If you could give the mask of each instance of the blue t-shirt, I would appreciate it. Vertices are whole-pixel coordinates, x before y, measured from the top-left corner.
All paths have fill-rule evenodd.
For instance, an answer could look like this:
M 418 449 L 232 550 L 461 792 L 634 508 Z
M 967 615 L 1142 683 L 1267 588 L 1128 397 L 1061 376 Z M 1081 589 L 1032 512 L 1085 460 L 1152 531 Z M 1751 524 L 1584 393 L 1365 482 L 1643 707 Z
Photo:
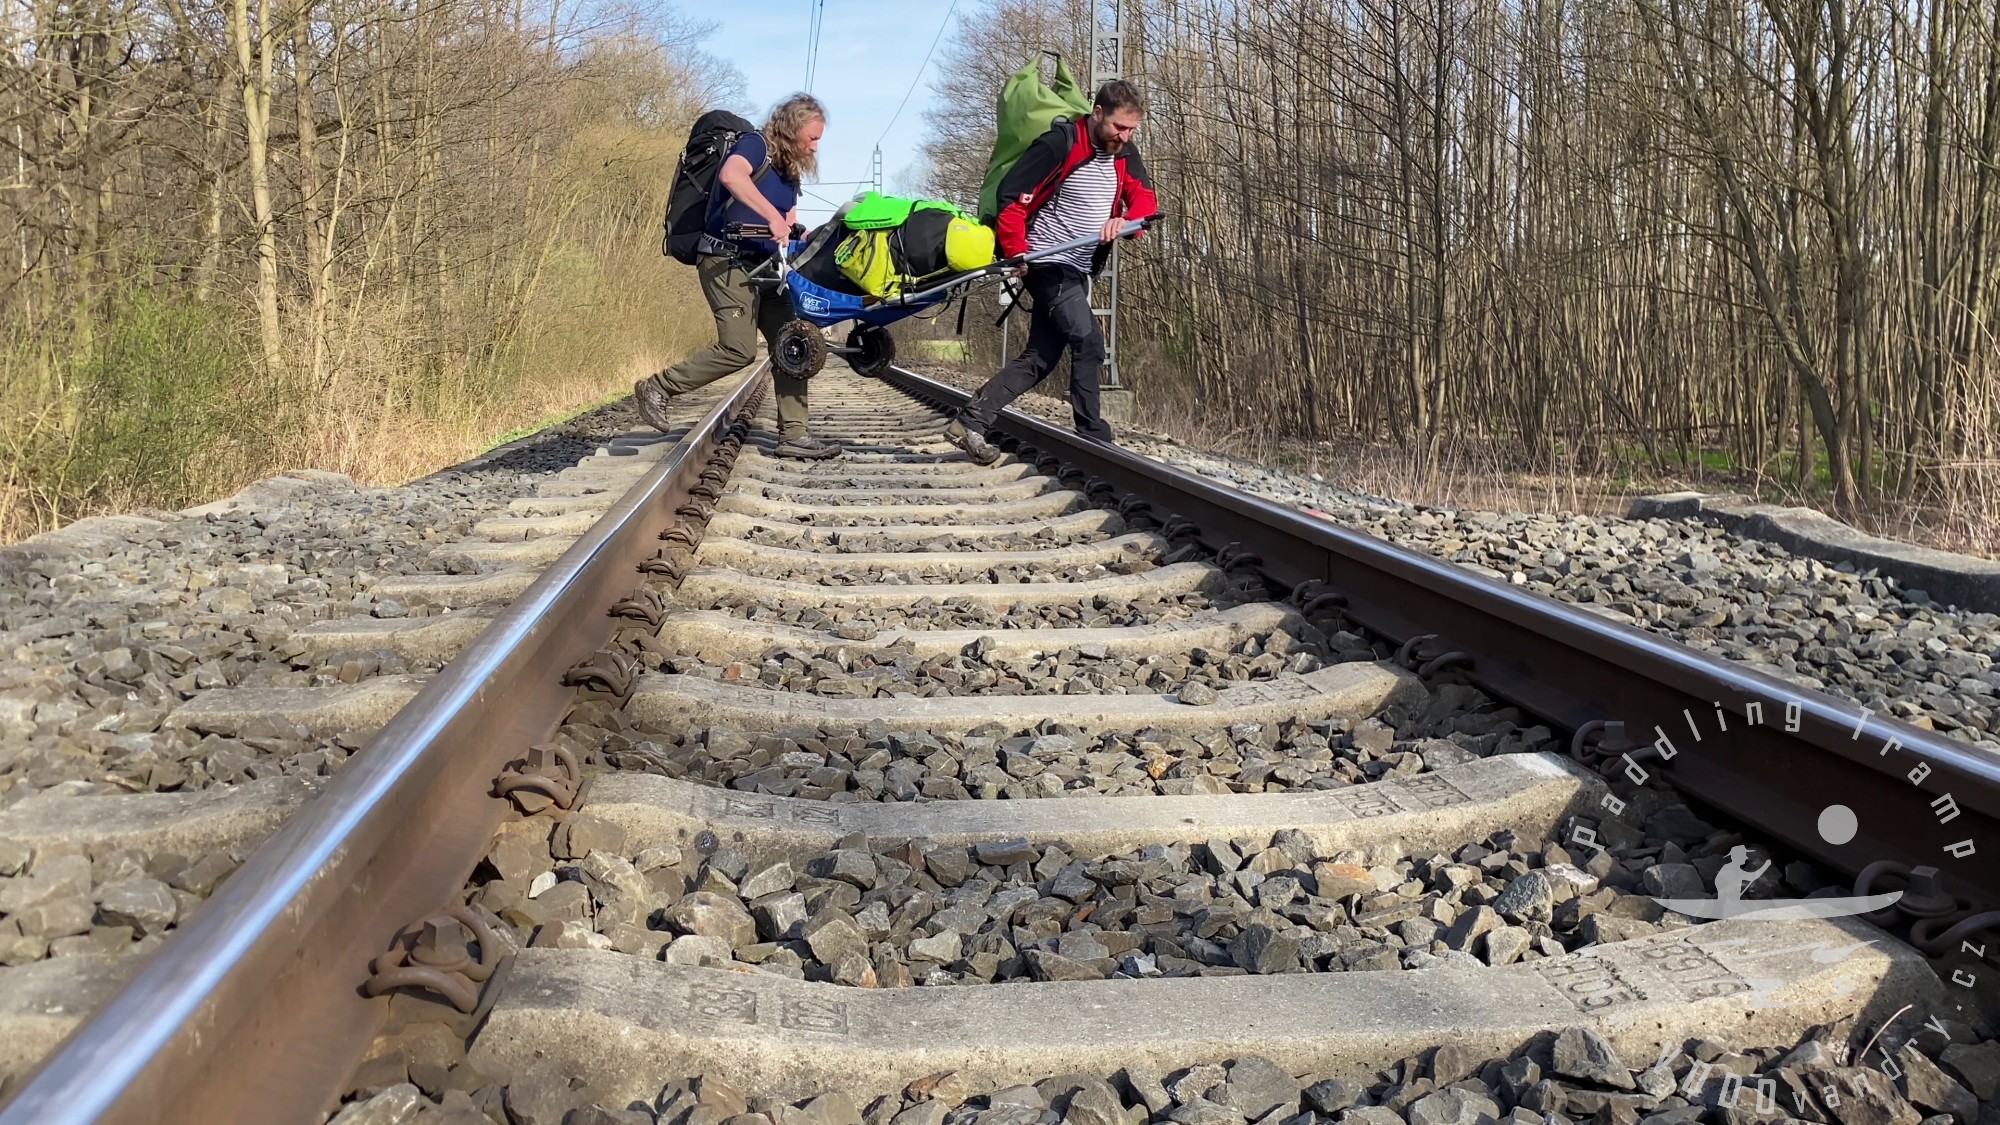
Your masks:
M 709 235 L 722 239 L 725 224 L 740 223 L 762 226 L 768 221 L 750 207 L 734 198 L 718 181 L 707 228 Z M 754 181 L 758 189 L 775 209 L 788 214 L 797 203 L 798 185 L 783 178 L 774 167 L 769 167 Z M 729 155 L 742 157 L 750 164 L 753 175 L 769 156 L 767 142 L 760 132 L 750 132 L 738 139 Z M 741 239 L 737 244 L 747 251 L 765 255 L 776 254 L 776 243 L 767 239 Z

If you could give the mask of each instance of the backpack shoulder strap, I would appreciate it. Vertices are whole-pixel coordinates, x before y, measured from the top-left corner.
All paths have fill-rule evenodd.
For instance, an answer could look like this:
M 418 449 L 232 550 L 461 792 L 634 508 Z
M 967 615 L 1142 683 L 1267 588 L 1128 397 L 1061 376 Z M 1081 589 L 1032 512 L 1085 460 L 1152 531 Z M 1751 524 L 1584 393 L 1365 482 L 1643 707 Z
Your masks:
M 773 167 L 773 160 L 770 150 L 770 141 L 765 137 L 764 142 L 766 150 L 765 157 L 753 170 L 750 180 L 754 184 L 761 179 L 763 175 Z M 750 133 L 740 134 L 737 141 L 758 131 L 753 129 Z M 732 142 L 732 147 L 736 142 Z

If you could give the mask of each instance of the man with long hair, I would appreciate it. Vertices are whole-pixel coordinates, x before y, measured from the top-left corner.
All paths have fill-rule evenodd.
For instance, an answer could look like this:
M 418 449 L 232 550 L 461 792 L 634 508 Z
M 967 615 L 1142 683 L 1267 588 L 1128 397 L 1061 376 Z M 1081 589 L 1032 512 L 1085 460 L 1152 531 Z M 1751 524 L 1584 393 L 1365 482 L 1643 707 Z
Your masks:
M 1027 341 L 1020 354 L 984 384 L 945 433 L 975 461 L 989 465 L 1001 455 L 983 436 L 1000 411 L 1047 376 L 1067 349 L 1071 358 L 1069 393 L 1075 428 L 1083 436 L 1110 443 L 1114 434 L 1099 412 L 1099 381 L 1106 345 L 1090 302 L 1090 280 L 1101 269 L 1125 221 L 1153 217 L 1158 204 L 1133 138 L 1144 113 L 1139 93 L 1129 82 L 1113 79 L 1096 92 L 1092 113 L 1081 121 L 1061 120 L 1031 145 L 1000 183 L 996 226 L 1000 256 L 1013 257 L 1096 236 L 1099 244 L 1038 262 L 1025 272 L 1025 286 L 1033 301 Z
M 790 237 L 802 183 L 817 173 L 816 153 L 827 121 L 822 104 L 803 92 L 780 102 L 761 131 L 744 134 L 736 143 L 718 174 L 718 189 L 711 199 L 703 248 L 696 268 L 701 288 L 716 320 L 717 342 L 671 368 L 639 381 L 634 388 L 635 405 L 646 424 L 665 433 L 670 428 L 664 411 L 672 396 L 688 392 L 739 370 L 753 362 L 755 334 L 760 332 L 773 351 L 780 331 L 793 315 L 784 294 L 752 288 L 747 277 L 752 269 L 778 252 L 773 239 L 724 237 L 730 223 L 767 227 L 775 236 Z M 774 451 L 779 456 L 816 460 L 840 455 L 840 447 L 808 433 L 807 381 L 773 371 L 781 441 Z

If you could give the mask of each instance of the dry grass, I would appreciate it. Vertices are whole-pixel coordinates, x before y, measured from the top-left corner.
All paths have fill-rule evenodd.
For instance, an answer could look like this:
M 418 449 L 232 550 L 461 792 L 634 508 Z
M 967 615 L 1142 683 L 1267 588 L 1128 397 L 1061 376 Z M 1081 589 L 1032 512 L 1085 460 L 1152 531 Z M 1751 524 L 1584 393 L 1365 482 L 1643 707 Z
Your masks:
M 1568 464 L 1527 465 L 1519 453 L 1492 442 L 1448 442 L 1428 465 L 1412 449 L 1358 437 L 1312 443 L 1244 426 L 1223 427 L 1190 402 L 1139 395 L 1137 428 L 1197 449 L 1232 456 L 1272 468 L 1321 476 L 1328 484 L 1435 508 L 1622 517 L 1633 498 L 1681 490 L 1744 493 L 1764 501 L 1830 512 L 1827 497 L 1773 478 L 1753 479 L 1737 474 L 1706 474 L 1698 477 L 1635 471 L 1585 473 Z M 1928 507 L 1888 505 L 1855 514 L 1848 522 L 1868 533 L 1941 550 L 2000 559 L 2000 496 L 1986 497 L 1969 474 L 1947 503 Z M 1053 377 L 1019 404 L 1060 424 L 1069 421 L 1062 380 Z M 992 372 L 975 364 L 932 362 L 923 369 L 955 385 L 972 390 Z
M 576 259 L 549 279 L 543 294 L 525 306 L 481 361 L 455 357 L 441 363 L 394 342 L 424 340 L 424 324 L 402 323 L 396 310 L 384 307 L 355 318 L 358 327 L 336 343 L 336 353 L 347 357 L 327 394 L 336 409 L 313 412 L 301 422 L 296 457 L 305 465 L 349 474 L 364 484 L 393 484 L 426 475 L 618 393 L 710 339 L 710 319 L 693 281 L 693 272 L 644 245 L 627 244 L 596 260 Z
M 170 310 L 135 329 L 121 321 L 66 338 L 93 341 L 71 356 L 23 345 L 0 351 L 0 408 L 30 425 L 10 427 L 0 445 L 0 542 L 9 542 L 97 513 L 194 505 L 227 494 L 251 481 L 290 469 L 311 468 L 346 473 L 365 485 L 387 485 L 418 478 L 613 397 L 710 338 L 710 319 L 687 270 L 637 245 L 559 279 L 517 315 L 504 338 L 440 341 L 422 305 L 383 301 L 355 314 L 352 329 L 335 335 L 324 386 L 308 387 L 293 373 L 262 374 L 243 335 L 254 321 L 246 309 L 220 304 L 195 306 L 173 297 L 159 303 Z M 107 351 L 106 337 L 126 341 Z
M 409 401 L 405 394 L 374 395 L 350 386 L 346 407 L 320 412 L 319 424 L 305 429 L 294 459 L 298 464 L 273 464 L 264 473 L 292 467 L 312 467 L 346 473 L 365 485 L 389 485 L 418 478 L 606 402 L 629 393 L 633 382 L 666 366 L 707 341 L 705 309 L 698 325 L 689 316 L 660 321 L 656 338 L 577 347 L 565 363 L 551 357 L 495 389 L 464 386 L 454 393 L 435 395 L 426 410 L 397 409 L 396 403 Z
M 1312 442 L 1239 428 L 1220 433 L 1195 410 L 1173 402 L 1149 403 L 1141 396 L 1138 413 L 1139 426 L 1194 447 L 1231 455 L 1276 469 L 1319 476 L 1330 484 L 1412 504 L 1438 508 L 1614 516 L 1622 515 L 1632 497 L 1667 489 L 1634 487 L 1632 483 L 1606 474 L 1584 474 L 1554 463 L 1534 469 L 1510 462 L 1506 451 L 1491 443 L 1447 443 L 1428 464 L 1413 449 L 1358 437 Z
M 286 468 L 311 467 L 346 473 L 364 485 L 391 485 L 421 477 L 484 452 L 498 444 L 572 416 L 579 407 L 595 406 L 629 392 L 633 381 L 672 360 L 645 353 L 576 369 L 547 381 L 527 380 L 516 382 L 500 395 L 459 398 L 439 412 L 417 413 L 380 409 L 364 413 L 330 411 L 323 425 L 308 433 L 295 458 L 300 464 L 270 464 L 260 475 Z

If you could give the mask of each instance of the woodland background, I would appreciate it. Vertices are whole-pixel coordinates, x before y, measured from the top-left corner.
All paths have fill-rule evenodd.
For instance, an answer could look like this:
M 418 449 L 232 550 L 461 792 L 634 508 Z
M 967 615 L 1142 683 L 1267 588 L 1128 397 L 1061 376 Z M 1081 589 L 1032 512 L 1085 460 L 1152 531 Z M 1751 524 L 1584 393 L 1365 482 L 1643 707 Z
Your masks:
M 694 113 L 738 94 L 736 75 L 698 50 L 705 28 L 668 10 L 461 0 L 0 0 L 0 483 L 0 542 L 98 510 L 195 503 L 282 468 L 313 466 L 394 482 L 464 457 L 505 429 L 595 400 L 701 341 L 710 320 L 688 276 L 658 253 L 666 179 Z
M 1352 456 L 1316 459 L 1338 480 L 1366 456 L 1401 461 L 1415 486 L 1464 465 L 1558 477 L 1716 479 L 1823 504 L 1872 526 L 1912 530 L 1963 549 L 2000 551 L 2000 400 L 1994 332 L 2000 132 L 2000 7 L 1949 0 L 1126 0 L 1126 69 L 1152 100 L 1139 141 L 1172 219 L 1149 249 L 1123 257 L 1124 365 L 1146 411 L 1276 442 L 1332 443 Z M 934 192 L 974 198 L 991 136 L 990 98 L 1007 71 L 1047 48 L 1087 75 L 1091 0 L 997 0 L 965 19 L 945 58 L 929 147 Z
M 2000 11 L 1991 4 L 1926 0 L 1126 0 L 1127 70 L 1152 100 L 1140 141 L 1172 221 L 1124 264 L 1124 363 L 1149 418 L 1284 449 L 1357 450 L 1405 464 L 1418 487 L 1467 464 L 1561 479 L 1721 481 L 1823 504 L 1861 522 L 1991 554 L 2000 550 L 2000 398 L 1994 330 L 2000 150 Z M 278 467 L 309 465 L 396 480 L 508 426 L 596 398 L 706 338 L 707 320 L 686 274 L 657 256 L 657 225 L 669 168 L 693 113 L 739 92 L 694 19 L 558 0 L 0 0 L 0 538 L 108 507 L 191 502 Z M 1006 74 L 1041 50 L 1057 50 L 1085 73 L 1092 0 L 965 0 L 931 89 L 926 191 L 970 202 L 990 148 L 992 100 Z M 968 316 L 975 370 L 997 359 L 990 314 Z

